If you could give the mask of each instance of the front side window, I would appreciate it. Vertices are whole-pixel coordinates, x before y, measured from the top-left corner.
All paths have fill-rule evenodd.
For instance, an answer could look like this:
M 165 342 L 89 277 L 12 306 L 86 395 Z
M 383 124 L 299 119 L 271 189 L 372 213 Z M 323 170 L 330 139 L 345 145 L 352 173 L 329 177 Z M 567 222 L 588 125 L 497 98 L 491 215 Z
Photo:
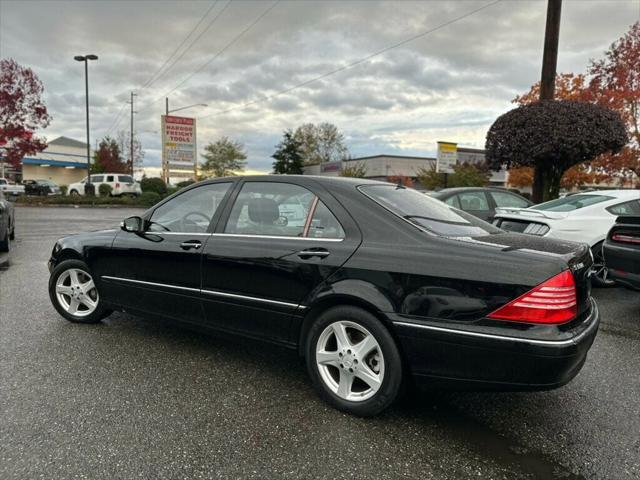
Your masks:
M 479 236 L 483 235 L 501 233 L 501 230 L 463 211 L 454 209 L 442 202 L 420 193 L 412 189 L 390 185 L 366 185 L 359 187 L 360 191 L 392 212 L 421 227 L 437 235 L 452 237 Z
M 104 175 L 95 175 L 90 177 L 92 178 L 91 179 L 92 183 L 99 183 L 103 182 Z M 83 182 L 84 184 L 84 181 Z
M 465 192 L 458 195 L 460 204 L 460 208 L 465 211 L 488 211 L 489 207 L 487 199 L 484 192 Z
M 460 205 L 460 203 L 457 195 L 454 195 L 445 200 L 445 202 L 446 204 L 456 208 L 461 208 Z
M 610 200 L 614 198 L 609 196 L 593 194 L 580 194 L 578 195 L 572 195 L 547 202 L 531 207 L 533 209 L 537 210 L 563 212 L 571 211 L 575 210 Z
M 151 216 L 148 231 L 159 232 L 200 233 L 206 233 L 213 217 L 220 206 L 232 183 L 221 183 L 204 185 L 187 191 L 175 197 L 155 210 Z
M 324 238 L 344 238 L 344 232 L 338 221 L 325 205 L 311 192 L 303 187 L 293 184 L 270 182 L 249 182 L 244 184 L 233 206 L 224 232 L 229 234 Z
M 490 193 L 497 207 L 508 207 L 525 208 L 529 206 L 528 202 L 524 199 L 516 195 L 506 192 L 496 192 L 492 191 Z

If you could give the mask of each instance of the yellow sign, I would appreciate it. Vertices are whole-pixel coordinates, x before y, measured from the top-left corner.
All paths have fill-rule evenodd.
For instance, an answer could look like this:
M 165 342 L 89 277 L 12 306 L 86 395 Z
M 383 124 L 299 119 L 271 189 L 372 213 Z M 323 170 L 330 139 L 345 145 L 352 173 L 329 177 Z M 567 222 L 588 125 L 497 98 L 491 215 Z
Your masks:
M 442 173 L 454 173 L 454 167 L 457 163 L 457 143 L 447 142 L 437 142 L 438 145 L 437 154 L 436 171 Z

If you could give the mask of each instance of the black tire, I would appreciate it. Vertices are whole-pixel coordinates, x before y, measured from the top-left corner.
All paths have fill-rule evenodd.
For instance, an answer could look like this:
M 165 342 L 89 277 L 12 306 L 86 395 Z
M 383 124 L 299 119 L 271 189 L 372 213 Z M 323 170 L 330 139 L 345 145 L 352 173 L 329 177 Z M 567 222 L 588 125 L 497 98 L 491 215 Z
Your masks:
M 64 307 L 59 302 L 56 293 L 56 284 L 59 277 L 65 272 L 70 269 L 82 270 L 87 274 L 91 276 L 90 270 L 83 261 L 70 259 L 63 261 L 55 267 L 50 277 L 48 290 L 51 302 L 58 313 L 70 322 L 77 323 L 93 324 L 99 322 L 111 313 L 111 311 L 103 307 L 99 295 L 98 298 L 98 304 L 94 311 L 90 314 L 85 316 L 80 316 L 74 315 L 66 311 Z
M 396 343 L 390 333 L 380 320 L 368 312 L 360 308 L 352 306 L 338 306 L 325 311 L 313 322 L 305 338 L 305 356 L 308 371 L 314 386 L 323 399 L 338 409 L 359 416 L 367 417 L 377 415 L 390 406 L 400 395 L 403 385 L 403 370 L 401 356 Z M 316 359 L 316 347 L 323 331 L 330 325 L 339 321 L 346 321 L 360 325 L 373 335 L 380 348 L 384 364 L 384 374 L 381 385 L 374 395 L 364 401 L 350 401 L 340 397 L 330 389 L 321 376 Z
M 74 197 L 79 196 L 79 194 L 77 190 L 73 189 L 74 190 L 71 190 L 69 194 L 70 194 L 70 196 Z
M 603 242 L 600 242 L 591 248 L 594 259 L 594 263 L 592 268 L 591 283 L 593 287 L 602 288 L 610 288 L 618 285 L 614 280 L 607 278 L 608 274 L 608 270 L 603 254 Z
M 5 238 L 2 240 L 0 240 L 0 252 L 9 252 L 11 248 L 11 237 L 9 228 L 7 225 L 7 229 L 5 233 Z

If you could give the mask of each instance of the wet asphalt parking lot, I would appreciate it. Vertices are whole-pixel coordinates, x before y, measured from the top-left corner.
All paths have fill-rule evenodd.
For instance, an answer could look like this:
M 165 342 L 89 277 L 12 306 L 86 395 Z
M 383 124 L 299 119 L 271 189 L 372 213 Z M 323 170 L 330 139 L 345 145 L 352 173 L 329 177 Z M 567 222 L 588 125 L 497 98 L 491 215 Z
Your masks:
M 513 479 L 640 479 L 640 294 L 619 288 L 593 291 L 602 313 L 602 326 L 583 370 L 574 381 L 559 390 L 536 393 L 413 393 L 380 417 L 364 420 L 335 411 L 318 399 L 295 352 L 242 340 L 222 339 L 117 312 L 96 326 L 66 323 L 51 307 L 47 292 L 48 273 L 46 263 L 55 239 L 71 233 L 114 226 L 137 210 L 114 209 L 16 207 L 17 239 L 6 264 L 0 270 L 0 479 L 70 478 L 111 479 L 252 478 L 383 478 L 458 479 L 472 478 Z

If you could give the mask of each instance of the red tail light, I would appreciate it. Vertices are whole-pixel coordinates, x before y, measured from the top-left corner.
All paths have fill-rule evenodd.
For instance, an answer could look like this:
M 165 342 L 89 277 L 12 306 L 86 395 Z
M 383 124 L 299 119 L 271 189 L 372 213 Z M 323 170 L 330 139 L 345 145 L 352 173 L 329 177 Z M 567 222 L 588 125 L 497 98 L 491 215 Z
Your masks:
M 624 234 L 614 233 L 611 238 L 613 241 L 622 243 L 639 244 L 640 244 L 640 237 L 638 237 L 628 234 Z
M 505 305 L 488 315 L 488 318 L 533 323 L 555 324 L 568 322 L 577 316 L 577 302 L 575 281 L 570 271 L 566 270 L 544 282 L 528 292 Z

